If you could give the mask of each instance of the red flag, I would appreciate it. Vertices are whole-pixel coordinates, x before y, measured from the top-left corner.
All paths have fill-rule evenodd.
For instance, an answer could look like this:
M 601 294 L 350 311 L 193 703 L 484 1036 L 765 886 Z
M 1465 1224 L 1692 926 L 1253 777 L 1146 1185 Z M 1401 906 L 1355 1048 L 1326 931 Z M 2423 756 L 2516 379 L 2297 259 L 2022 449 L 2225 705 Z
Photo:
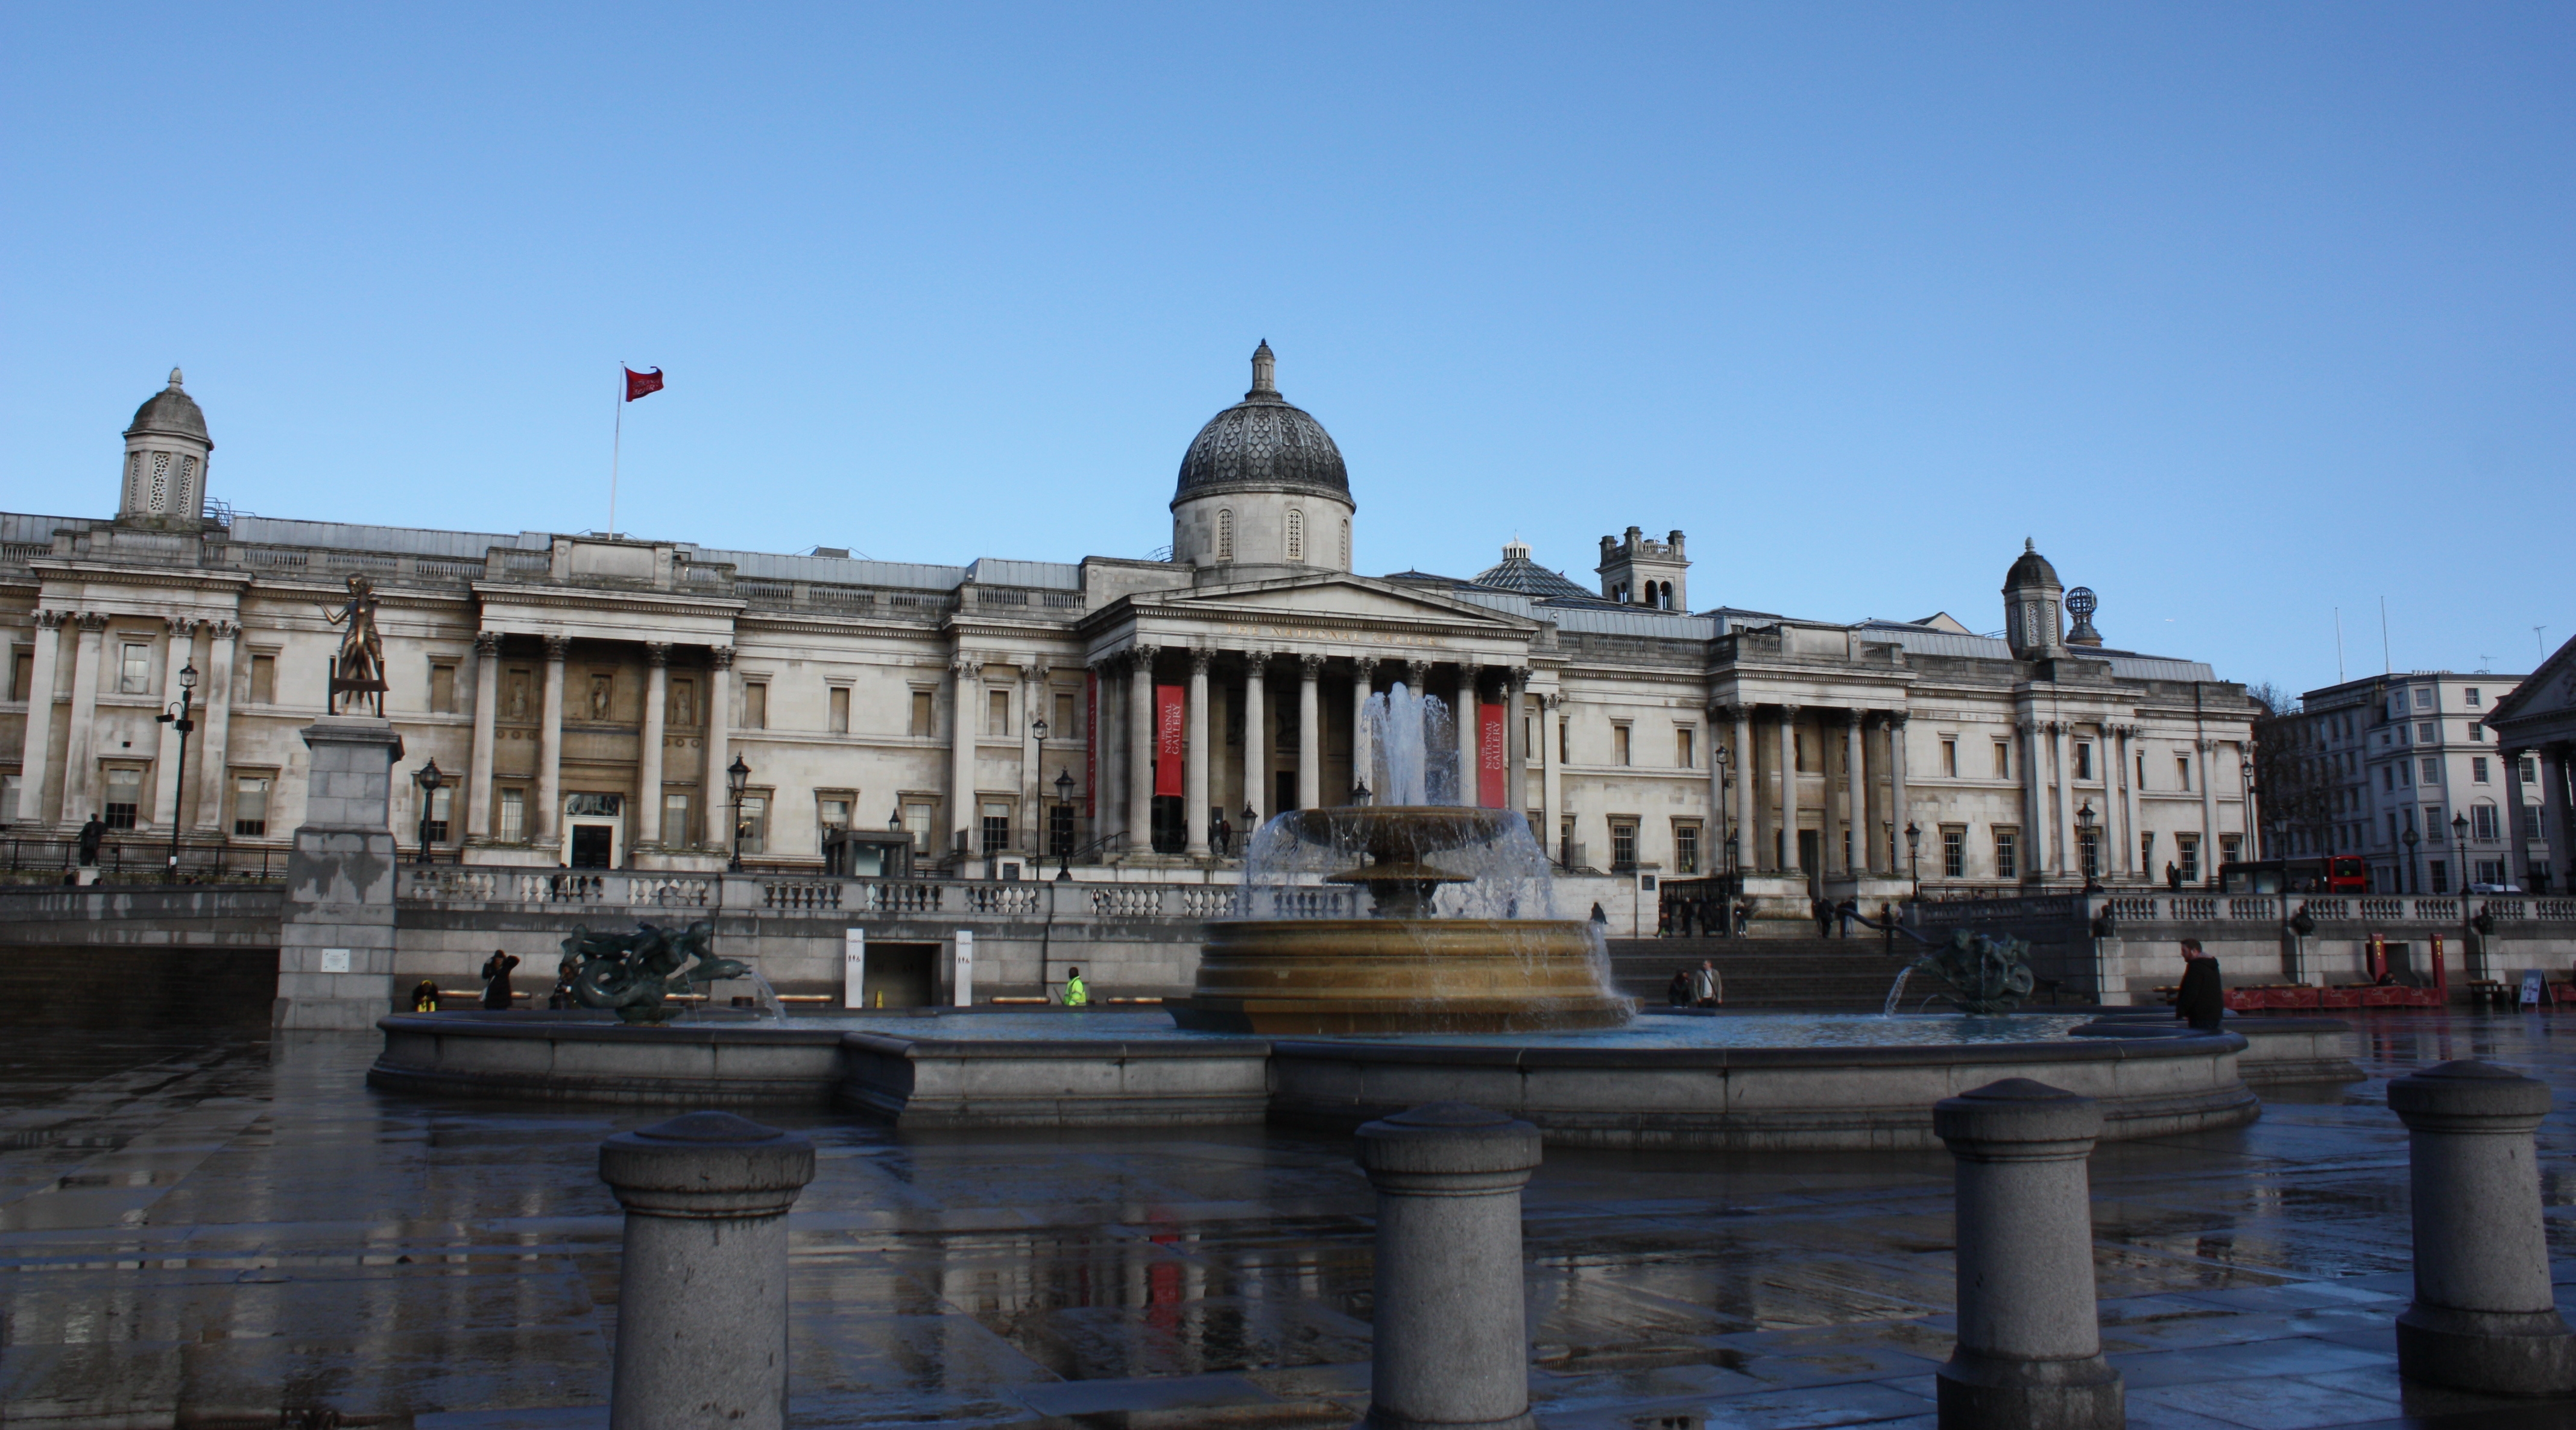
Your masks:
M 626 400 L 630 402 L 663 389 L 664 381 L 661 371 L 658 367 L 649 372 L 639 373 L 631 369 L 625 369 L 626 387 Z
M 1178 685 L 1158 685 L 1154 687 L 1156 699 L 1155 793 L 1159 796 L 1179 796 L 1184 794 L 1184 767 L 1187 754 L 1185 704 L 1186 688 Z

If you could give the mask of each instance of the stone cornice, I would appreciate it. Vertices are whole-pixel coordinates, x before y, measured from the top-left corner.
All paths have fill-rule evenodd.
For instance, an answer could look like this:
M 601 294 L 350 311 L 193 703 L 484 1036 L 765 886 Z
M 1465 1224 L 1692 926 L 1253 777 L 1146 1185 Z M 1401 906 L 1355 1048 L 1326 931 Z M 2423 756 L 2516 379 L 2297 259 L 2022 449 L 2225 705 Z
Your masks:
M 479 581 L 471 584 L 472 592 L 487 608 L 496 605 L 518 608 L 557 608 L 593 612 L 678 614 L 705 619 L 739 618 L 749 607 L 743 600 L 687 595 L 681 593 L 622 589 L 598 589 Z
M 251 572 L 195 567 L 130 566 L 39 557 L 30 562 L 30 569 L 45 583 L 66 579 L 106 584 L 240 592 L 262 579 Z

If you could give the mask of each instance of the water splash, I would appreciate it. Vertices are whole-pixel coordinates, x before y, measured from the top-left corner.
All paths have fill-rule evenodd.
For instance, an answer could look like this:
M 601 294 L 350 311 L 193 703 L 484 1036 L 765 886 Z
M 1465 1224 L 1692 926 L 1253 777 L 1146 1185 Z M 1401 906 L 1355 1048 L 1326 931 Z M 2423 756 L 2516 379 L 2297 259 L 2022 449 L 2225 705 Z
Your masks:
M 1416 693 L 1400 680 L 1384 693 L 1370 695 L 1360 714 L 1370 749 L 1370 776 L 1375 804 L 1413 807 L 1462 804 L 1457 777 L 1458 746 L 1455 722 L 1448 705 L 1437 697 Z
M 787 1016 L 782 1004 L 773 987 L 757 967 L 747 967 L 744 974 L 753 985 L 757 996 L 768 1017 L 774 1022 L 784 1023 Z
M 1906 986 L 1915 965 L 1909 964 L 1899 971 L 1890 989 L 1882 1011 L 1882 1016 L 1893 1017 L 1898 1013 Z

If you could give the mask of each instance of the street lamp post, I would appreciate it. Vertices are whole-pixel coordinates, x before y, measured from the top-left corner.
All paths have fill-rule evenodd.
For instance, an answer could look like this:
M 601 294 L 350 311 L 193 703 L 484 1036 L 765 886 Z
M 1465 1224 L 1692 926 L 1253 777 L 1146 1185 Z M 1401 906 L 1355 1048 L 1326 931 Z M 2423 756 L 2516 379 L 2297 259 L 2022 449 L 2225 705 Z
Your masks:
M 2472 925 L 2470 911 L 2471 878 L 2466 845 L 2470 822 L 2464 813 L 2455 813 L 2452 823 L 2455 851 L 2462 930 L 2462 960 L 2466 968 L 2471 942 Z M 2478 976 L 2473 972 L 2467 976 Z
M 1921 832 L 1918 825 L 1910 820 L 1903 832 L 1906 839 L 1913 890 L 1909 902 L 1916 903 L 1920 902 L 1919 845 Z
M 181 694 L 174 713 L 168 709 L 155 717 L 157 722 L 172 726 L 178 738 L 169 852 L 164 876 L 174 883 L 177 877 L 182 822 L 180 812 L 186 789 L 187 736 L 196 727 L 193 718 L 193 690 L 199 676 L 191 661 L 184 666 L 179 677 Z M 41 781 L 41 770 L 36 777 Z
M 444 786 L 445 778 L 432 759 L 413 775 L 414 782 L 421 791 L 421 810 L 419 822 L 419 863 L 424 866 L 433 863 L 429 826 L 436 792 Z
M 1055 840 L 1060 861 L 1059 873 L 1056 877 L 1058 882 L 1070 882 L 1069 858 L 1073 841 L 1071 835 L 1070 798 L 1074 785 L 1068 770 L 1062 768 L 1054 784 L 1058 797 L 1058 807 L 1067 810 L 1066 822 L 1067 828 L 1063 837 Z
M 2082 891 L 2089 894 L 2102 891 L 2098 880 L 2098 842 L 2096 836 L 2097 815 L 2087 798 L 2080 807 L 2077 818 L 2085 883 Z
M 728 865 L 728 872 L 742 872 L 741 847 L 743 831 L 742 806 L 751 770 L 738 752 L 726 772 L 733 813 L 733 835 Z
M 1037 744 L 1037 760 L 1033 768 L 1042 774 L 1045 757 L 1045 746 L 1049 732 L 1049 724 L 1042 715 L 1031 720 L 1031 729 Z M 1042 868 L 1045 846 L 1034 829 L 1029 833 L 1029 848 L 1040 860 L 1038 867 Z
M 2418 896 L 2423 892 L 2416 865 L 2416 851 L 2419 841 L 2419 834 L 2410 821 L 2403 833 L 2402 840 L 2406 848 L 2406 864 L 2405 871 L 2406 881 Z

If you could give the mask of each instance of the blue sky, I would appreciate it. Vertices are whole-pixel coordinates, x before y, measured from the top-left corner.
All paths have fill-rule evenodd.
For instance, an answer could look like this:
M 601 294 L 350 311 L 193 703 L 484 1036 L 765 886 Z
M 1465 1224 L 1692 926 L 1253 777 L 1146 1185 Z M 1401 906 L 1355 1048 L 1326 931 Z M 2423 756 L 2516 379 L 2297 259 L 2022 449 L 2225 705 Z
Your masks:
M 2383 596 L 2396 666 L 2517 671 L 2576 631 L 2571 327 L 2576 8 L 2335 6 L 1695 7 L 10 7 L 0 21 L 0 506 L 90 516 L 112 511 L 119 428 L 175 361 L 210 414 L 215 495 L 265 515 L 504 530 L 603 528 L 617 364 L 663 367 L 671 386 L 628 410 L 619 525 L 632 533 L 775 551 L 843 544 L 891 560 L 1141 555 L 1169 540 L 1165 502 L 1189 437 L 1245 388 L 1253 343 L 1274 344 L 1283 391 L 1326 423 L 1350 460 L 1361 570 L 1478 571 L 1513 534 L 1586 583 L 1601 533 L 1689 531 L 1693 604 L 2000 625 L 1999 579 L 2026 535 L 2100 601 L 2111 643 L 2211 659 L 2228 679 L 2330 683 L 2339 606 L 2350 675 L 2378 670 Z

